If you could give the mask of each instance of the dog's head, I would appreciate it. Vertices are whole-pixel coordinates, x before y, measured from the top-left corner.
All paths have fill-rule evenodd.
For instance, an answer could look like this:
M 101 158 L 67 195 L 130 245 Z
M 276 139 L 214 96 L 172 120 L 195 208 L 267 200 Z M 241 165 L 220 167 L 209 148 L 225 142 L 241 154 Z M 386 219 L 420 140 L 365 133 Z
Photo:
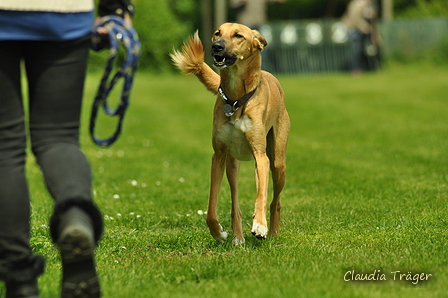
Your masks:
M 239 61 L 243 61 L 254 55 L 258 55 L 267 45 L 265 38 L 256 30 L 252 30 L 246 26 L 235 23 L 225 23 L 219 27 L 219 29 L 214 32 L 212 39 L 212 54 L 214 58 L 214 65 L 218 68 L 225 68 L 233 65 Z

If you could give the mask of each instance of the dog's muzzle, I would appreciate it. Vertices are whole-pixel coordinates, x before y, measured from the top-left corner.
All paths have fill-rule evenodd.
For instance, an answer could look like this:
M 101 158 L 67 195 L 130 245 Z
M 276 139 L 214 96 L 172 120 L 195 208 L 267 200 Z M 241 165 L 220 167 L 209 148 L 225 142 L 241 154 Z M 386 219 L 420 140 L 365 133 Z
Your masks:
M 224 68 L 233 65 L 237 59 L 236 58 L 236 57 L 230 55 L 226 52 L 224 43 L 220 40 L 218 40 L 212 43 L 212 55 L 214 58 L 214 66 L 218 68 Z

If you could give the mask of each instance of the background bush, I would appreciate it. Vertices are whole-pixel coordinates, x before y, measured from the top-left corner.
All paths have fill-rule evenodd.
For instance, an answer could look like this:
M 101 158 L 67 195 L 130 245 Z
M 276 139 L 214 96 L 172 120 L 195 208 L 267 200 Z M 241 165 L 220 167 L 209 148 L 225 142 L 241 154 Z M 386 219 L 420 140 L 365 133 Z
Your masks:
M 405 17 L 423 17 L 444 16 L 448 16 L 448 1 L 444 0 L 415 0 L 415 4 L 411 6 L 405 10 L 398 14 Z
M 191 35 L 194 29 L 194 18 L 189 18 L 197 9 L 198 1 L 189 0 L 175 1 L 148 1 L 140 0 L 135 3 L 137 13 L 133 21 L 142 45 L 141 67 L 144 68 L 157 71 L 165 71 L 171 68 L 170 59 L 168 55 L 173 49 L 179 47 L 182 41 L 189 35 Z
M 196 13 L 200 10 L 198 1 L 190 0 L 159 0 L 155 1 L 139 0 L 134 0 L 136 13 L 132 20 L 134 26 L 137 30 L 142 47 L 140 62 L 140 69 L 145 69 L 154 72 L 166 72 L 173 69 L 168 53 L 174 48 L 178 48 L 186 37 L 192 34 L 197 27 L 197 23 L 200 23 L 200 16 Z M 89 65 L 91 71 L 103 69 L 107 58 L 107 53 L 103 52 L 98 53 L 92 52 Z

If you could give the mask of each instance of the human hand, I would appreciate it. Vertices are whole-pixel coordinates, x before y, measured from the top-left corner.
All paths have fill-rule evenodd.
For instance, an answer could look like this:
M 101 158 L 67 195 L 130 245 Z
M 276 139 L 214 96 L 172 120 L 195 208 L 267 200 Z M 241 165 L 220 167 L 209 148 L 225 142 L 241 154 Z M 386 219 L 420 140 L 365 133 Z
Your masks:
M 108 38 L 108 34 L 109 32 L 108 28 L 102 26 L 98 28 L 97 31 L 102 37 L 107 38 Z M 124 18 L 123 18 L 126 23 L 132 26 L 132 21 L 130 15 L 127 13 L 125 13 Z M 94 23 L 94 27 L 97 25 L 101 18 L 102 17 L 97 17 Z

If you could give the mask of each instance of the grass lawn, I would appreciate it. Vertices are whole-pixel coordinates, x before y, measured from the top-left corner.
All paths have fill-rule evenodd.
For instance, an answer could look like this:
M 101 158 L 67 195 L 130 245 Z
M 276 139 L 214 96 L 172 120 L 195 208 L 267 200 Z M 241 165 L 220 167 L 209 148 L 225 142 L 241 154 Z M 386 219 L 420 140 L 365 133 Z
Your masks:
M 109 149 L 98 148 L 90 141 L 87 130 L 91 102 L 100 76 L 92 74 L 87 81 L 82 136 L 83 147 L 90 160 L 94 174 L 94 197 L 105 217 L 105 233 L 96 253 L 104 297 L 429 297 L 447 297 L 448 286 L 448 69 L 404 65 L 355 78 L 347 74 L 303 76 L 278 76 L 284 88 L 291 121 L 291 131 L 288 152 L 287 184 L 282 197 L 282 216 L 279 237 L 259 241 L 250 234 L 255 188 L 253 162 L 243 162 L 240 175 L 240 196 L 246 244 L 235 248 L 231 243 L 219 244 L 210 236 L 201 210 L 207 209 L 211 153 L 211 126 L 214 97 L 192 76 L 158 76 L 142 73 L 137 75 L 122 137 Z M 59 297 L 60 263 L 58 254 L 50 240 L 47 224 L 51 201 L 34 160 L 30 157 L 28 171 L 32 196 L 32 245 L 36 252 L 45 255 L 47 262 L 46 274 L 39 279 L 42 297 Z M 225 180 L 220 197 L 219 216 L 224 227 L 230 232 L 230 193 Z M 378 280 L 355 281 L 360 275 Z M 0 297 L 4 289 L 0 284 Z

